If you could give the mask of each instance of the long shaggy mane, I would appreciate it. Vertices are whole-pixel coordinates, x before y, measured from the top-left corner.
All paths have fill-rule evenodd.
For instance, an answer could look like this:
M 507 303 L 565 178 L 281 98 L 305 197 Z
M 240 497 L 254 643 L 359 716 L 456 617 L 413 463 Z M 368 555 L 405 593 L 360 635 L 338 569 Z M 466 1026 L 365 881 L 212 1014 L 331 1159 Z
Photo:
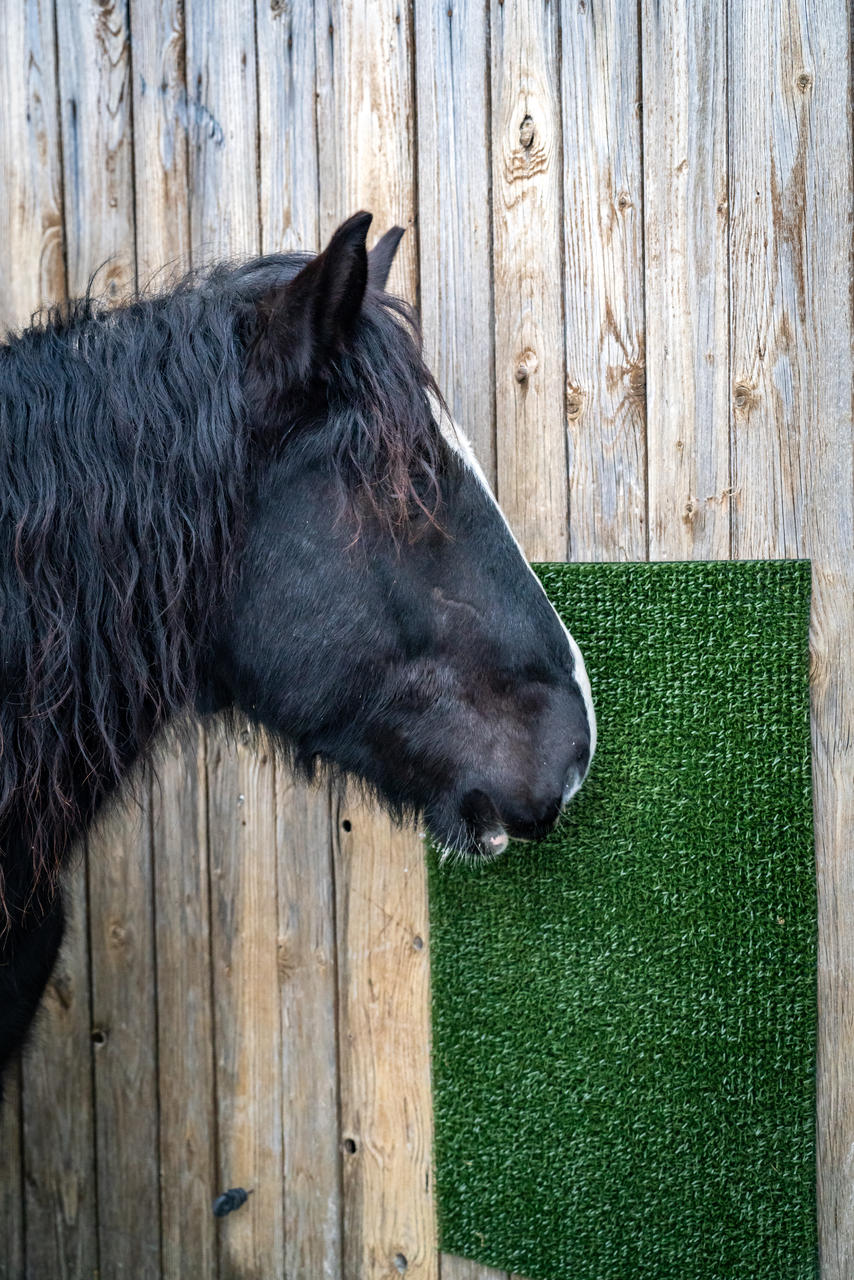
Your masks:
M 297 273 L 305 256 L 277 255 L 189 276 L 163 295 L 140 297 L 109 311 L 90 296 L 47 313 L 36 324 L 0 343 L 0 877 L 25 853 L 30 886 L 54 881 L 69 846 L 165 720 L 192 702 L 204 667 L 206 639 L 212 618 L 226 601 L 239 563 L 251 474 L 271 446 L 286 448 L 299 429 L 299 412 L 292 414 L 287 352 L 269 352 L 266 365 L 259 361 L 259 299 Z M 347 500 L 381 520 L 393 537 L 404 527 L 414 505 L 433 514 L 440 444 L 422 392 L 436 389 L 421 359 L 417 328 L 405 305 L 369 289 L 357 332 L 318 387 L 297 392 L 297 405 L 321 396 L 324 409 L 316 429 L 328 431 L 329 450 Z

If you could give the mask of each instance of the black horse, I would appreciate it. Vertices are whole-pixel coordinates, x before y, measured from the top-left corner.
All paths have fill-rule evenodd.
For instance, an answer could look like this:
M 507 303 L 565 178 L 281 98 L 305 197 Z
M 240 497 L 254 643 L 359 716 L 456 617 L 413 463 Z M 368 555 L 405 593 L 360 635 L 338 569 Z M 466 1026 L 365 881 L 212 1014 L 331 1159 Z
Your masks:
M 419 814 L 449 854 L 495 856 L 513 838 L 546 833 L 584 778 L 595 744 L 595 724 L 584 662 L 516 545 L 464 438 L 452 425 L 425 364 L 411 313 L 383 290 L 401 231 L 395 228 L 367 253 L 368 213 L 345 221 L 320 255 L 273 255 L 188 278 L 169 292 L 106 311 L 90 297 L 56 309 L 0 346 L 0 1066 L 25 1037 L 55 959 L 64 928 L 59 873 L 71 847 L 165 723 L 188 711 L 231 710 L 272 732 L 294 767 L 310 775 L 320 766 L 357 778 L 402 818 Z

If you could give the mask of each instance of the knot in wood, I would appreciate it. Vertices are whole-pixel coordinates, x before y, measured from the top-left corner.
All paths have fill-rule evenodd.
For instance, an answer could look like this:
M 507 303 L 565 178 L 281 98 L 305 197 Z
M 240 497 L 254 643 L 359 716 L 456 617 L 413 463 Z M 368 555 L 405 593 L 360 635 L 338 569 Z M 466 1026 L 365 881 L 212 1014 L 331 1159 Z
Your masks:
M 521 123 L 519 131 L 519 136 L 520 144 L 524 150 L 530 150 L 533 144 L 535 135 L 535 129 L 533 120 L 531 116 L 526 114 Z
M 620 211 L 624 211 L 632 206 L 632 202 L 627 191 L 620 191 L 617 198 L 617 206 Z
M 796 84 L 798 89 L 801 93 L 805 93 L 811 88 L 813 81 L 812 75 L 805 71 L 801 71 L 796 78 Z
M 582 389 L 576 385 L 568 381 L 566 392 L 566 410 L 567 416 L 570 421 L 575 421 L 581 416 L 584 405 L 584 395 Z
M 520 384 L 525 384 L 536 371 L 538 367 L 538 360 L 536 354 L 532 349 L 528 348 L 520 356 L 515 369 L 515 379 Z
M 734 406 L 736 410 L 741 413 L 749 413 L 757 401 L 757 397 L 754 389 L 748 382 L 738 381 L 734 387 Z
M 631 395 L 635 397 L 642 397 L 645 393 L 645 367 L 642 363 L 634 362 L 627 367 L 626 372 L 627 383 Z

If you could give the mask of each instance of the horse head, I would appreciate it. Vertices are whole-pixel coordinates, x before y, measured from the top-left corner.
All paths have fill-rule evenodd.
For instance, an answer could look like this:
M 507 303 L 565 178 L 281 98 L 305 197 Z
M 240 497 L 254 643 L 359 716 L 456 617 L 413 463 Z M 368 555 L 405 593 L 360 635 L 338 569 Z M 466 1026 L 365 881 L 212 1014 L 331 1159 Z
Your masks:
M 425 365 L 408 309 L 383 291 L 401 231 L 395 228 L 368 254 L 365 240 L 372 216 L 360 212 L 343 224 L 319 256 L 267 258 L 246 266 L 238 287 L 247 310 L 244 383 L 254 456 L 235 586 L 214 622 L 200 704 L 205 709 L 235 706 L 285 744 L 295 764 L 310 772 L 318 762 L 362 781 L 398 815 L 422 813 L 434 839 L 449 852 L 482 857 L 502 852 L 510 838 L 531 838 L 547 833 L 586 775 L 595 746 L 596 726 L 588 679 L 580 651 L 551 606 L 516 542 L 463 433 L 451 420 Z

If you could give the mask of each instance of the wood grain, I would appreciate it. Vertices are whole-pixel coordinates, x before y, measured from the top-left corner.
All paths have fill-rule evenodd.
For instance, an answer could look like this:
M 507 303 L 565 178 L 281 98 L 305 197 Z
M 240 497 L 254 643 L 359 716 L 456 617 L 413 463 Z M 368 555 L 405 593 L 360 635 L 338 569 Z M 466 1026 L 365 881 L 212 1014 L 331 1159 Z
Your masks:
M 40 305 L 65 292 L 58 108 L 54 51 L 53 5 L 43 0 L 30 0 L 13 11 L 9 6 L 0 11 L 0 100 L 4 105 L 4 119 L 0 137 L 0 223 L 5 230 L 0 245 L 0 332 L 23 325 Z M 17 1061 L 5 1070 L 5 1095 L 0 1114 L 0 1275 L 5 1280 L 16 1280 L 25 1273 L 25 1191 L 23 1149 L 21 1074 Z
M 133 116 L 134 202 L 133 206 L 139 287 L 143 290 L 166 287 L 172 278 L 185 272 L 190 265 L 190 226 L 188 192 L 188 108 L 185 70 L 184 0 L 130 0 L 133 63 L 132 90 Z
M 726 558 L 730 545 L 730 471 L 728 417 L 729 394 L 726 55 L 726 10 L 722 5 L 701 6 L 680 0 L 661 6 L 650 0 L 643 7 L 644 148 L 643 153 L 647 344 L 646 386 L 649 460 L 649 552 L 652 559 Z
M 530 560 L 565 559 L 568 551 L 566 442 L 563 424 L 565 374 L 561 274 L 561 130 L 556 6 L 525 0 L 512 4 L 491 3 L 491 76 L 497 462 L 497 494 L 510 523 Z
M 189 1258 L 200 1275 L 216 1275 L 215 1221 L 209 1206 L 217 1193 L 210 953 L 206 752 L 204 730 L 191 726 L 180 740 L 162 746 L 150 792 L 154 884 L 153 925 L 155 943 L 158 1092 L 157 1101 L 162 1271 L 167 1280 L 181 1280 Z M 140 0 L 130 0 L 133 41 L 133 79 L 136 246 L 140 287 L 157 289 L 190 267 L 189 153 L 183 4 L 178 0 L 163 0 L 154 8 Z
M 495 483 L 494 353 L 491 248 L 489 117 L 489 68 L 486 9 L 470 0 L 450 6 L 415 0 L 416 91 L 418 131 L 418 232 L 420 256 L 420 294 L 425 356 L 455 419 L 467 434 L 490 482 Z
M 492 486 L 496 483 L 494 359 L 494 318 L 491 264 L 490 140 L 488 10 L 470 0 L 447 6 L 417 0 L 414 6 L 418 137 L 418 222 L 421 314 L 426 357 L 454 417 L 469 438 Z M 489 1280 L 502 1274 L 450 1255 L 440 1255 L 442 1280 Z
M 851 357 L 854 328 L 850 287 L 852 212 L 852 141 L 847 99 L 850 69 L 845 6 L 828 0 L 813 6 L 793 0 L 785 4 L 732 2 L 729 20 L 729 159 L 731 222 L 731 423 L 735 498 L 732 552 L 738 557 L 810 555 L 813 563 L 812 658 L 813 769 L 819 924 L 818 1011 L 818 1183 L 820 1263 L 823 1280 L 846 1280 L 854 1271 L 854 802 L 854 697 L 854 476 Z
M 118 1275 L 159 1275 L 159 1239 L 156 1103 L 156 1046 L 151 875 L 147 807 L 142 814 L 116 810 L 100 824 L 87 843 L 94 1088 L 99 1251 L 100 1265 Z M 68 276 L 71 293 L 84 292 L 94 271 L 103 264 L 94 288 L 112 300 L 126 296 L 135 281 L 129 25 L 125 3 L 106 3 L 96 9 L 61 5 L 57 11 Z M 78 973 L 77 982 L 85 981 L 85 970 Z
M 572 560 L 642 560 L 646 554 L 646 445 L 644 272 L 643 267 L 644 191 L 641 138 L 638 10 L 616 3 L 577 4 L 567 0 L 561 6 L 561 86 L 564 208 L 563 231 L 566 360 L 565 412 L 568 440 L 570 546 Z
M 405 839 L 371 809 L 349 802 L 340 807 L 335 828 L 340 1041 L 344 1211 L 344 1277 L 438 1276 L 438 1265 L 433 1218 L 431 1152 L 432 1134 L 427 1047 L 429 992 L 429 941 L 424 882 L 423 849 L 418 841 Z
M 343 1277 L 364 1280 L 401 1274 L 431 1278 L 438 1272 L 430 1168 L 432 1122 L 429 1067 L 429 1009 L 426 952 L 427 902 L 423 852 L 412 834 L 395 833 L 385 818 L 361 809 L 350 820 L 359 839 L 335 844 L 342 1139 L 344 1143 Z M 336 0 L 316 6 L 320 228 L 324 238 L 343 216 L 363 207 L 374 212 L 377 237 L 393 224 L 412 227 L 415 213 L 414 108 L 411 11 L 390 2 L 349 4 Z M 417 298 L 417 245 L 413 234 L 404 236 L 389 281 L 389 288 L 413 301 Z M 422 938 L 413 976 L 409 963 L 398 969 L 393 958 L 408 955 L 402 938 Z M 389 942 L 390 920 L 400 921 Z
M 3 330 L 24 325 L 37 308 L 62 296 L 64 289 L 62 186 L 53 5 L 49 0 L 29 0 L 19 5 L 0 9 L 0 100 L 3 104 L 3 124 L 0 130 L 0 215 L 4 234 L 0 243 L 0 325 Z
M 0 1280 L 15 1280 L 24 1274 L 24 1186 L 22 1148 L 21 1105 L 21 1073 L 19 1061 L 13 1061 L 3 1072 L 3 1098 L 0 1115 L 0 1218 L 5 1226 L 0 1237 Z
M 276 940 L 277 926 L 274 765 L 267 747 L 257 754 L 242 731 L 234 744 L 215 733 L 208 744 L 212 948 L 219 1192 L 237 1185 L 253 1192 L 243 1209 L 218 1224 L 220 1278 L 275 1274 L 280 1270 L 284 1243 L 280 1021 Z M 187 7 L 187 76 L 189 104 L 192 250 L 194 263 L 257 253 L 259 246 L 257 168 L 257 98 L 254 6 L 247 0 L 218 4 L 196 0 Z
M 153 925 L 153 885 L 148 788 L 142 789 L 140 802 L 116 809 L 100 820 L 88 837 L 90 953 L 91 957 L 98 1215 L 101 1268 L 111 1276 L 156 1280 L 160 1275 L 159 1172 L 157 1097 L 157 1028 Z
M 293 779 L 283 761 L 276 761 L 276 833 L 278 904 L 278 965 L 281 1029 L 283 1159 L 285 1234 L 282 1274 L 338 1280 L 341 1274 L 341 1187 L 336 1003 L 335 924 L 329 787 L 309 788 Z M 315 85 L 314 16 L 310 6 L 259 6 L 257 17 L 261 216 L 261 244 L 264 252 L 319 249 Z
M 163 1280 L 183 1280 L 190 1259 L 200 1276 L 216 1276 L 216 1230 L 210 1204 L 220 1189 L 217 1182 L 213 1018 L 211 989 L 206 738 L 201 727 L 191 727 L 179 744 L 170 745 L 159 764 L 152 788 L 152 836 L 156 891 L 154 913 L 157 989 L 160 1198 Z
M 105 0 L 97 5 L 65 4 L 57 5 L 57 40 L 59 59 L 68 288 L 74 297 L 83 294 L 95 271 L 94 290 L 108 299 L 125 297 L 134 283 L 135 267 L 132 188 L 132 160 L 128 14 L 124 0 Z
M 238 1186 L 253 1191 L 246 1205 L 218 1225 L 221 1277 L 278 1275 L 284 1250 L 281 1041 L 277 940 L 276 836 L 273 758 L 267 745 L 253 752 L 246 732 L 235 749 L 216 734 L 208 745 L 213 968 L 219 1191 Z
M 335 910 L 329 787 L 313 790 L 291 780 L 284 766 L 277 765 L 278 960 L 281 1001 L 283 1097 L 285 1143 L 284 1158 L 285 1234 L 284 1275 L 336 1280 L 342 1275 L 341 1200 L 341 1148 L 339 1124 Z
M 185 0 L 187 123 L 189 147 L 191 256 L 196 267 L 227 257 L 245 257 L 259 252 L 257 168 L 257 97 L 253 0 Z
M 259 3 L 256 30 L 258 70 L 260 203 L 260 246 L 262 253 L 319 250 L 318 217 L 318 174 L 315 84 L 315 32 L 313 6 L 306 4 Z
M 68 888 L 67 928 L 62 948 L 43 999 L 32 1038 L 22 1059 L 26 1244 L 26 1276 L 31 1280 L 49 1277 L 59 1280 L 97 1279 L 99 1267 L 96 1192 L 92 1051 L 87 928 L 88 920 L 85 865 L 80 850 L 65 880 Z

